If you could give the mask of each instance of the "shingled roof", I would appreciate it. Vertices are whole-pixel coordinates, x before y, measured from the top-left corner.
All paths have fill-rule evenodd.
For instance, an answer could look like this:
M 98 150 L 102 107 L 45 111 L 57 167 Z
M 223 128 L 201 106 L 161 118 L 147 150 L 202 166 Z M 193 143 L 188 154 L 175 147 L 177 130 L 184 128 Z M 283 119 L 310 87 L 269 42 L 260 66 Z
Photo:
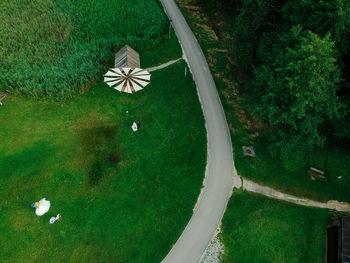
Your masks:
M 348 216 L 343 218 L 342 217 L 341 224 L 342 229 L 341 234 L 342 254 L 342 263 L 350 263 L 350 216 Z
M 140 68 L 140 61 L 139 54 L 133 49 L 130 46 L 126 45 L 116 53 L 115 58 L 115 68 L 127 67 L 128 68 Z

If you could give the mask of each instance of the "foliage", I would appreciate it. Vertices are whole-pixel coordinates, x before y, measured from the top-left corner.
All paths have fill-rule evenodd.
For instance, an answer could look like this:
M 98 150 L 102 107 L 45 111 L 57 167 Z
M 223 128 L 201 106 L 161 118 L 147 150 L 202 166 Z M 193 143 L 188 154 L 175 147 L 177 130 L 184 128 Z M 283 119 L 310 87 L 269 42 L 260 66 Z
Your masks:
M 251 69 L 256 62 L 256 51 L 259 45 L 259 40 L 263 33 L 263 32 L 271 30 L 276 27 L 276 25 L 280 19 L 279 17 L 279 13 L 275 11 L 278 7 L 278 1 L 252 0 L 242 0 L 242 7 L 239 12 L 234 21 L 234 27 L 232 49 L 235 55 L 235 59 L 239 65 L 245 69 Z
M 193 9 L 184 6 L 182 10 L 190 24 L 209 62 L 216 86 L 220 95 L 230 129 L 234 153 L 235 165 L 239 174 L 246 178 L 296 196 L 304 197 L 320 201 L 336 200 L 349 202 L 350 168 L 349 150 L 347 146 L 350 142 L 345 139 L 341 140 L 337 139 L 326 143 L 327 150 L 317 147 L 304 157 L 305 166 L 290 170 L 285 167 L 279 158 L 274 158 L 266 151 L 270 145 L 269 137 L 279 129 L 270 126 L 268 122 L 262 122 L 252 113 L 254 104 L 259 101 L 259 93 L 243 82 L 252 79 L 252 75 L 241 71 L 241 67 L 235 63 L 230 54 L 224 50 L 231 49 L 228 40 L 234 29 L 232 21 L 232 14 L 223 12 L 220 17 L 215 9 L 201 6 L 203 12 L 200 16 L 193 15 Z M 287 32 L 291 29 L 284 25 L 264 36 L 264 41 L 269 41 L 264 48 L 265 52 L 261 49 L 265 64 L 268 58 L 268 54 L 272 54 L 272 48 L 280 42 L 278 36 L 280 32 Z M 346 137 L 344 124 L 349 123 L 346 118 L 341 117 L 345 122 L 339 124 L 339 129 L 333 130 L 328 123 L 324 123 L 320 129 L 320 133 L 323 137 L 327 133 L 333 134 L 338 133 Z M 325 179 L 312 181 L 308 175 L 310 165 L 326 171 Z M 256 158 L 244 156 L 242 150 L 242 145 L 253 145 L 256 153 Z M 199 26 L 203 24 L 215 30 L 217 38 L 208 33 Z M 345 99 L 343 88 L 336 94 L 340 97 L 342 105 Z M 347 110 L 343 106 L 338 111 L 342 117 Z M 328 156 L 327 167 L 325 167 L 325 151 Z M 271 55 L 269 61 L 273 61 L 273 56 Z M 188 0 L 180 2 L 188 3 Z M 292 42 L 287 43 L 292 46 Z
M 283 19 L 289 24 L 301 24 L 306 29 L 308 29 L 316 33 L 321 36 L 325 36 L 326 34 L 330 33 L 333 41 L 335 41 L 338 50 L 344 53 L 347 49 L 349 44 L 350 12 L 350 5 L 348 0 L 335 0 L 331 1 L 325 0 L 305 0 L 303 1 L 287 1 L 283 8 Z
M 350 141 L 350 121 L 349 123 L 350 117 L 350 99 L 348 96 L 345 101 L 348 103 L 346 105 L 345 103 L 341 109 L 341 115 L 342 117 L 333 122 L 334 128 L 334 137 L 341 141 L 343 140 L 347 143 L 344 144 L 347 145 Z
M 151 47 L 158 42 L 158 38 L 165 25 L 165 16 L 156 1 L 142 0 L 89 1 L 85 0 L 40 0 L 34 1 L 22 0 L 0 2 L 0 9 L 0 39 L 0 85 L 12 88 L 24 94 L 37 95 L 45 95 L 57 98 L 71 94 L 96 76 L 102 70 L 102 65 L 113 57 L 112 52 L 126 43 L 140 50 Z
M 221 12 L 234 13 L 237 11 L 241 8 L 241 1 L 239 0 L 220 0 L 222 1 L 214 0 L 197 0 L 198 3 L 205 6 L 213 11 L 218 12 L 216 11 Z
M 260 100 L 256 106 L 256 111 L 263 120 L 268 120 L 273 125 L 277 125 L 278 129 L 274 136 L 274 143 L 269 150 L 273 156 L 279 155 L 284 160 L 291 160 L 295 155 L 297 163 L 302 164 L 303 154 L 310 150 L 315 146 L 322 146 L 323 140 L 318 128 L 328 119 L 332 119 L 338 116 L 339 105 L 336 94 L 340 80 L 340 71 L 336 63 L 334 45 L 328 34 L 324 39 L 309 31 L 303 33 L 300 27 L 293 27 L 289 33 L 281 36 L 279 44 L 274 47 L 272 63 L 260 66 L 254 71 L 255 77 L 253 85 L 258 95 L 261 95 Z
M 303 166 L 305 158 L 309 151 L 322 146 L 325 140 L 330 144 L 340 139 L 348 141 L 350 137 L 348 122 L 350 99 L 347 87 L 349 67 L 345 58 L 349 57 L 350 15 L 350 6 L 347 0 L 326 1 L 307 0 L 299 1 L 286 0 L 280 1 L 253 0 L 227 1 L 221 0 L 218 5 L 223 5 L 234 2 L 239 11 L 221 10 L 232 25 L 232 42 L 229 50 L 234 54 L 235 67 L 253 73 L 251 79 L 246 82 L 252 106 L 263 120 L 267 120 L 274 128 L 270 134 L 272 157 L 278 156 L 285 160 L 289 159 L 289 163 L 285 163 L 288 167 Z M 211 13 L 209 6 L 214 4 L 209 0 L 202 0 L 198 2 L 207 4 L 206 12 Z M 340 82 L 340 78 L 345 78 L 344 82 Z

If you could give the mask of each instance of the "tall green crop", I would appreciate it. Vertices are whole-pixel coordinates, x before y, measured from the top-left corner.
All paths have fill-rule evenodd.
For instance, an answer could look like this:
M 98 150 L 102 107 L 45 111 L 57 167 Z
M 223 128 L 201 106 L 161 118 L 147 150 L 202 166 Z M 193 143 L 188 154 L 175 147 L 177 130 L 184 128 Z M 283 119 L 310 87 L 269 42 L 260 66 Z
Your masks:
M 96 76 L 101 70 L 102 64 L 111 58 L 113 51 L 125 44 L 129 44 L 139 50 L 151 46 L 156 42 L 166 23 L 165 16 L 155 0 L 96 0 L 11 0 L 0 2 L 0 86 L 10 87 L 22 93 L 37 96 L 45 95 L 55 98 L 66 96 L 79 89 L 82 85 Z

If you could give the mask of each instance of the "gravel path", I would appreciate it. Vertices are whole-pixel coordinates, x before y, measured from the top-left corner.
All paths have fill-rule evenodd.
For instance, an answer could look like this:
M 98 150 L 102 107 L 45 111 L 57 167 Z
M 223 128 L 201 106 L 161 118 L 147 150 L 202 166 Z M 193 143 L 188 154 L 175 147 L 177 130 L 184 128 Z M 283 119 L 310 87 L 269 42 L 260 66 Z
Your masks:
M 280 192 L 269 187 L 260 185 L 254 182 L 249 180 L 243 179 L 243 188 L 248 191 L 258 193 L 271 198 L 282 200 L 300 205 L 312 207 L 322 208 L 344 212 L 350 212 L 350 204 L 344 202 L 340 202 L 335 200 L 331 200 L 325 203 L 298 197 Z
M 153 67 L 152 67 L 146 69 L 150 72 L 157 70 L 162 69 L 171 65 L 177 62 L 183 58 L 178 58 L 180 59 L 172 60 L 170 61 L 160 65 Z

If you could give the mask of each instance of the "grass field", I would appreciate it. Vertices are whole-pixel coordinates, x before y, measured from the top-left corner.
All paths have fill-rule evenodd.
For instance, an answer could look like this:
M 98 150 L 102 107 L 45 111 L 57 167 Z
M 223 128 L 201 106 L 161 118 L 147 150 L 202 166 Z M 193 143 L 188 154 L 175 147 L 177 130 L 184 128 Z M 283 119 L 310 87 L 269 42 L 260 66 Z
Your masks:
M 122 94 L 106 86 L 101 80 L 84 94 L 75 97 L 63 105 L 12 96 L 6 98 L 0 110 L 0 201 L 0 262 L 10 262 L 160 262 L 180 234 L 190 217 L 202 184 L 206 159 L 206 143 L 204 121 L 192 77 L 183 77 L 184 61 L 152 74 L 152 83 L 142 91 L 132 95 Z M 50 212 L 41 217 L 36 216 L 30 204 L 44 197 L 51 202 Z M 134 120 L 141 120 L 141 129 L 134 134 L 130 127 Z M 58 213 L 62 215 L 62 221 L 51 225 L 48 219 Z
M 167 62 L 171 60 L 177 59 L 182 57 L 182 50 L 174 30 L 172 30 L 169 40 L 168 33 L 164 34 L 160 37 L 160 42 L 156 49 L 146 50 L 140 50 L 140 60 L 142 68 L 146 68 L 156 66 Z
M 221 239 L 225 247 L 225 251 L 221 261 L 223 263 L 235 262 L 244 263 L 319 263 L 324 262 L 325 247 L 325 237 L 328 218 L 331 216 L 327 210 L 320 210 L 293 205 L 256 195 L 249 194 L 245 192 L 236 192 L 231 198 L 222 223 L 222 230 Z
M 326 178 L 322 180 L 312 181 L 308 175 L 308 170 L 310 166 L 324 169 L 325 152 L 319 150 L 309 154 L 304 167 L 292 170 L 287 170 L 278 158 L 273 158 L 268 154 L 265 136 L 272 130 L 269 126 L 259 121 L 251 112 L 250 94 L 244 86 L 245 82 L 250 76 L 242 72 L 235 66 L 230 49 L 230 35 L 233 31 L 232 24 L 228 23 L 229 18 L 224 15 L 220 15 L 213 9 L 194 8 L 198 3 L 194 0 L 177 0 L 184 14 L 196 36 L 205 54 L 214 77 L 215 83 L 220 95 L 230 129 L 234 153 L 235 165 L 239 174 L 245 177 L 288 193 L 322 201 L 337 200 L 350 202 L 349 188 L 350 184 L 350 151 L 345 147 L 339 147 L 335 145 L 329 152 Z M 243 156 L 242 145 L 253 145 L 257 156 L 254 158 Z

